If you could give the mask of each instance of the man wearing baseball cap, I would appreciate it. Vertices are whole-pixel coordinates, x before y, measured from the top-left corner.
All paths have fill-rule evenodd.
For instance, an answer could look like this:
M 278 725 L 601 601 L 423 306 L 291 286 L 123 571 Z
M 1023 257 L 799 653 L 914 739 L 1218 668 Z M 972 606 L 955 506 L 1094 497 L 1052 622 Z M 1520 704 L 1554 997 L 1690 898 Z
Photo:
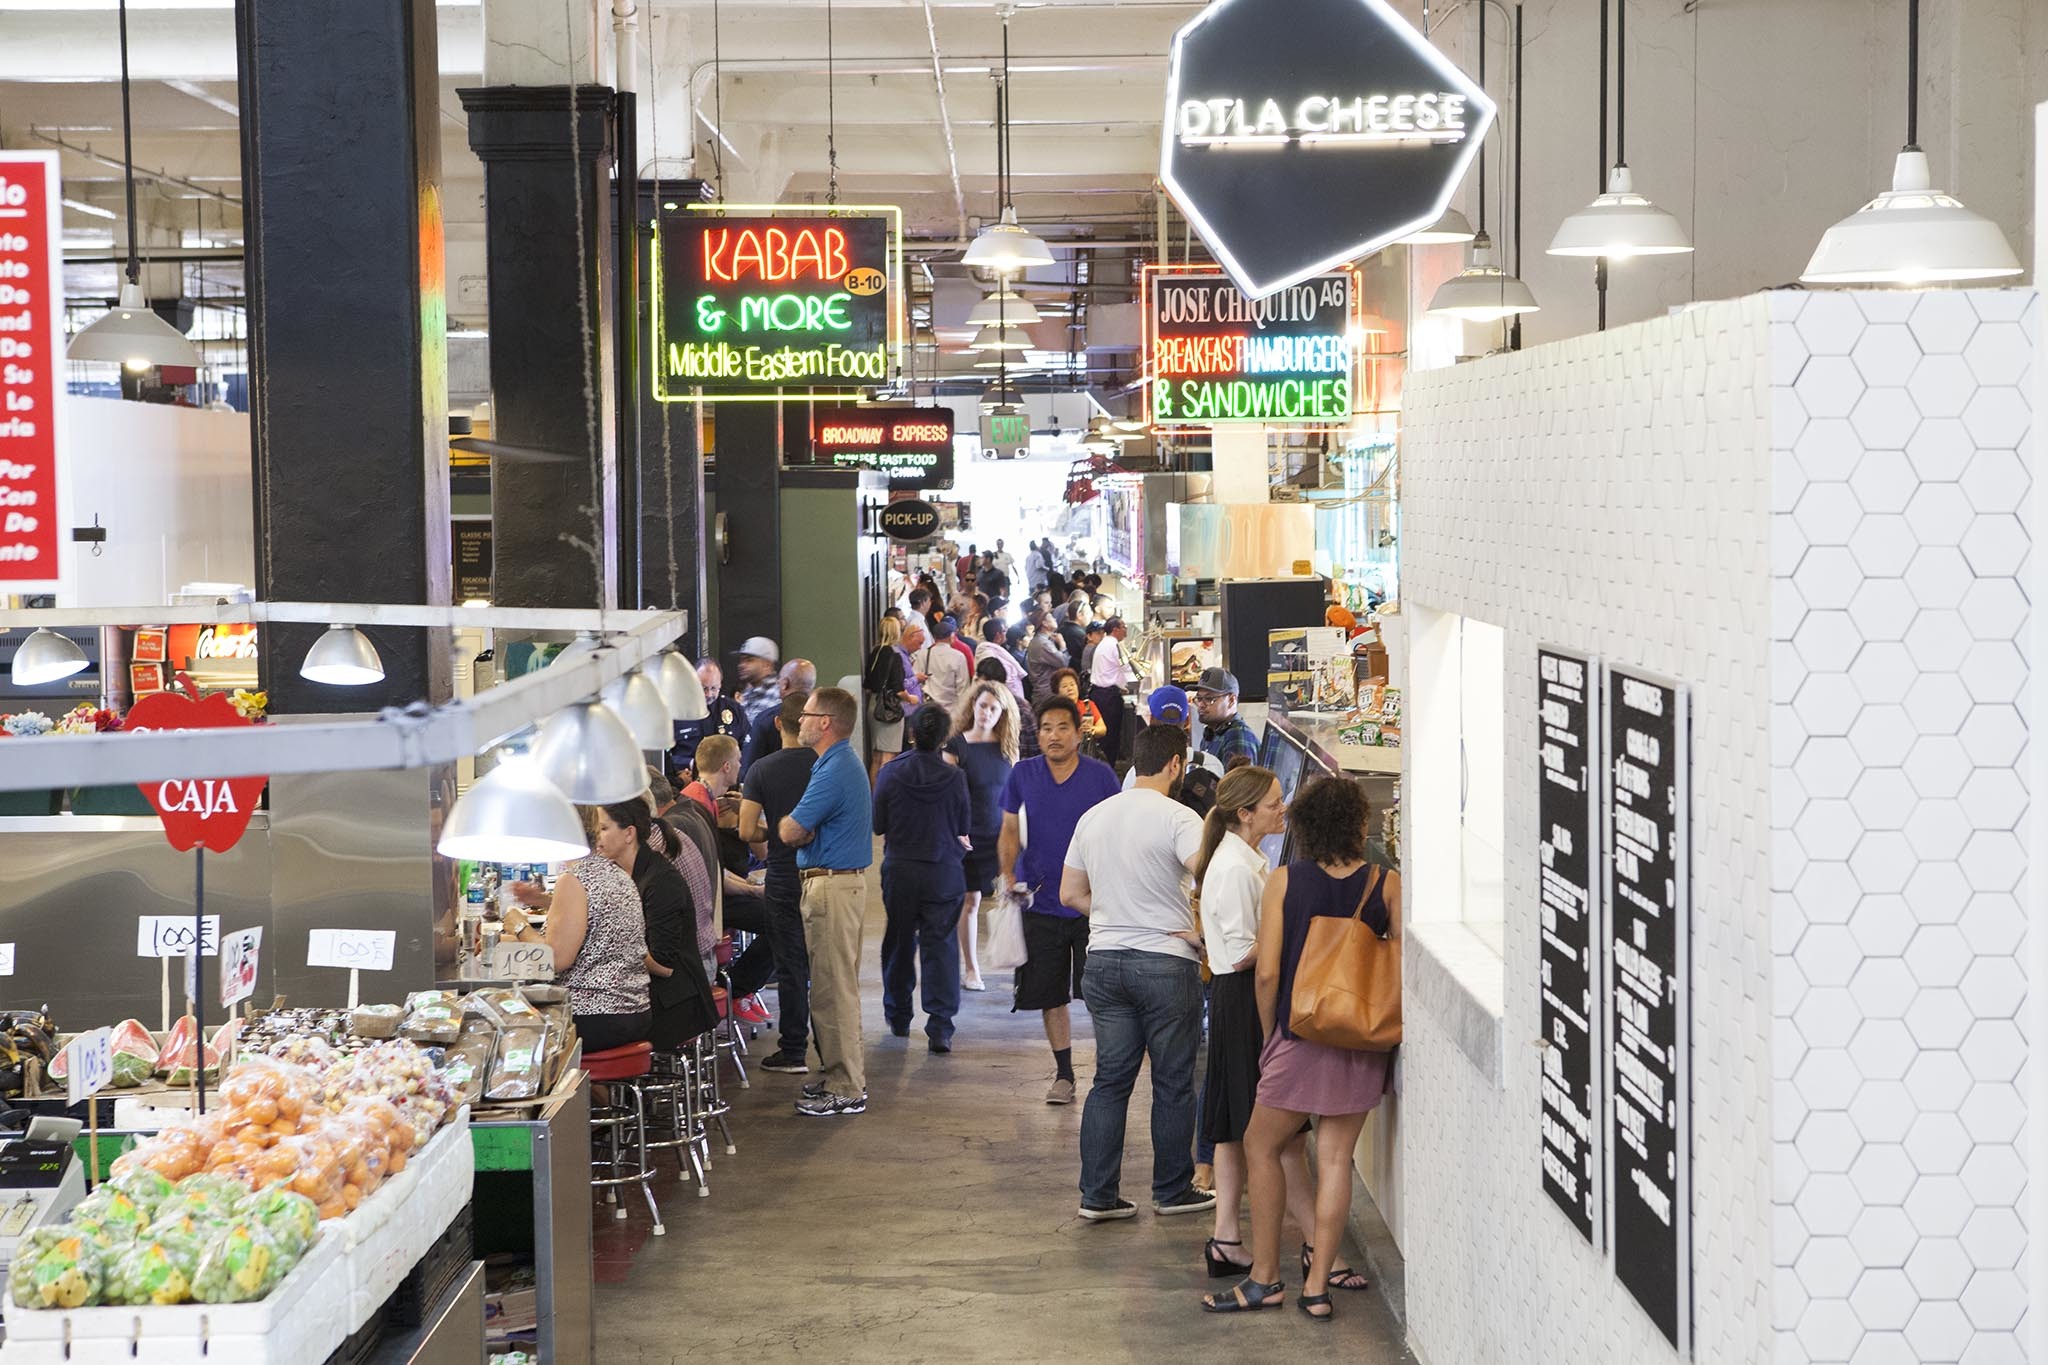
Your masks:
M 1200 675 L 1194 696 L 1195 709 L 1204 726 L 1203 751 L 1215 757 L 1226 771 L 1234 764 L 1257 762 L 1258 740 L 1246 722 L 1238 715 L 1239 683 L 1233 674 L 1221 667 L 1209 667 Z
M 1184 772 L 1175 798 L 1204 817 L 1214 803 L 1214 787 L 1224 770 L 1221 760 L 1192 745 L 1192 706 L 1187 692 L 1177 685 L 1165 684 L 1146 694 L 1145 707 L 1150 723 L 1174 725 L 1189 735 Z M 1137 784 L 1134 768 L 1124 779 L 1121 789 L 1129 791 Z
M 748 715 L 752 730 L 777 723 L 773 714 L 780 708 L 781 692 L 775 676 L 780 648 L 775 641 L 766 637 L 756 636 L 747 639 L 738 649 L 736 671 L 741 690 L 736 700 Z

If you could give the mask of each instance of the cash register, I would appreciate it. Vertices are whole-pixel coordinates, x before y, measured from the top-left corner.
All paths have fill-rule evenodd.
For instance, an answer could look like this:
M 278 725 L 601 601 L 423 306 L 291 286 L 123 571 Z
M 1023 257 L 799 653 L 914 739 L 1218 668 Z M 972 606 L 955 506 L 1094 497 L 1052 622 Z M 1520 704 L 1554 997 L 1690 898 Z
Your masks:
M 85 1196 L 85 1172 L 71 1145 L 81 1126 L 76 1120 L 40 1117 L 32 1120 L 26 1134 L 0 1139 L 0 1268 L 11 1263 L 16 1249 L 34 1230 L 59 1223 Z

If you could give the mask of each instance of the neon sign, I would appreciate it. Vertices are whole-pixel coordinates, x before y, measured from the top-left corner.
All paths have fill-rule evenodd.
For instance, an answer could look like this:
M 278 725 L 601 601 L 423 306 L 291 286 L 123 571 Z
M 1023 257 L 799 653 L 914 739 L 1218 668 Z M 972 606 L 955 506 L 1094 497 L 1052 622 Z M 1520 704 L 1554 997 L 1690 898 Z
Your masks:
M 1346 422 L 1353 412 L 1359 360 L 1358 281 L 1353 271 L 1341 271 L 1292 285 L 1254 301 L 1216 269 L 1147 267 L 1144 273 L 1148 416 L 1158 426 L 1209 426 L 1232 423 L 1330 425 Z
M 901 271 L 900 215 L 894 208 L 785 209 L 755 206 L 692 205 L 662 217 L 655 233 L 653 384 L 661 401 L 772 401 L 798 389 L 816 397 L 852 397 L 889 380 L 895 369 L 902 333 L 893 283 Z
M 951 488 L 954 479 L 953 412 L 945 407 L 818 407 L 812 417 L 812 441 L 815 461 L 841 468 L 869 469 L 888 473 L 892 488 Z

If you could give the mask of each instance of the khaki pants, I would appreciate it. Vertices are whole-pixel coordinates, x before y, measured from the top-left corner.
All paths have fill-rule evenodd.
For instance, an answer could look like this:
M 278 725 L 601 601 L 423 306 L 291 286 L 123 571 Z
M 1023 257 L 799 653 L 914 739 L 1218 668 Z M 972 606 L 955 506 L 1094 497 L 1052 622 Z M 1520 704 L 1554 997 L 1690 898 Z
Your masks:
M 866 1094 L 859 986 L 859 967 L 864 929 L 866 873 L 811 878 L 802 883 L 802 916 L 811 974 L 810 1009 L 820 1057 L 823 1083 L 830 1094 L 850 1098 Z

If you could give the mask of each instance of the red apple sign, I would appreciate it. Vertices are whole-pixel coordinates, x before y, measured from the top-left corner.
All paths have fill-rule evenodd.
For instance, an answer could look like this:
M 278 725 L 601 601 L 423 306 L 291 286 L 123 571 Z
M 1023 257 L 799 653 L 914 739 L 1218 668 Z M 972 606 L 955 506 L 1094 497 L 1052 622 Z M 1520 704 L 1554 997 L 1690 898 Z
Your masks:
M 169 843 L 181 853 L 199 845 L 219 853 L 230 849 L 242 838 L 268 778 L 261 776 L 226 778 L 173 779 L 141 784 L 139 788 L 161 818 Z M 254 723 L 240 714 L 226 695 L 214 694 L 197 701 L 178 693 L 164 692 L 146 697 L 131 709 L 122 727 L 124 731 L 170 730 L 247 727 Z

